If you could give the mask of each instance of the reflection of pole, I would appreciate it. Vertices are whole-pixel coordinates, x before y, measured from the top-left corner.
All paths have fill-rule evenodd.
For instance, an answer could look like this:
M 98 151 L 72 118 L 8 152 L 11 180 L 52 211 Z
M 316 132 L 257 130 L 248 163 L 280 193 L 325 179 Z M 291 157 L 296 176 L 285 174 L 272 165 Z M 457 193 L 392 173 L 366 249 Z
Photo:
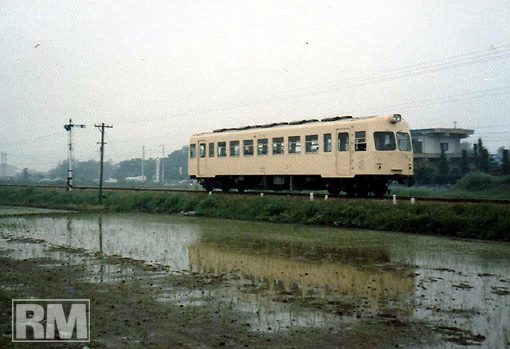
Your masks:
M 145 172 L 144 174 L 145 170 L 145 146 L 143 146 L 142 149 L 142 181 L 145 182 Z
M 69 248 L 73 247 L 71 245 L 72 227 L 72 220 L 69 216 L 67 219 L 66 231 L 67 233 L 67 243 Z
M 98 218 L 98 222 L 99 240 L 99 251 L 101 255 L 100 272 L 100 282 L 103 283 L 104 273 L 104 261 L 102 257 L 103 249 L 103 239 L 102 222 L 102 218 L 101 214 Z
M 104 144 L 105 144 L 104 140 L 105 128 L 113 128 L 113 126 L 111 125 L 105 125 L 105 122 L 100 125 L 96 124 L 95 127 L 99 129 L 101 133 L 101 140 L 100 145 L 101 143 L 100 152 L 101 150 L 100 159 L 100 171 L 99 192 L 99 205 L 102 205 L 102 199 L 103 179 L 103 172 L 104 152 Z

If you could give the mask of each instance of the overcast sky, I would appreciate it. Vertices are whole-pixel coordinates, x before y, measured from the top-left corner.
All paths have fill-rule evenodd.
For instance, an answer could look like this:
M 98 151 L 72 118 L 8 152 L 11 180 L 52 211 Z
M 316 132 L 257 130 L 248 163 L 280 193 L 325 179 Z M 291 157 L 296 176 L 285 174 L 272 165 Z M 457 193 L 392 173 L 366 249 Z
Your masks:
M 342 115 L 366 115 L 400 113 L 410 122 L 411 128 L 450 127 L 473 128 L 491 150 L 510 145 L 510 5 L 509 0 L 349 1 L 265 1 L 75 0 L 0 0 L 0 151 L 8 153 L 8 163 L 22 168 L 49 169 L 66 158 L 67 134 L 63 127 L 70 119 L 88 128 L 74 130 L 77 160 L 98 159 L 100 134 L 93 124 L 104 122 L 114 126 L 107 131 L 106 158 L 116 161 L 139 157 L 145 144 L 147 157 L 158 157 L 164 143 L 167 153 L 185 145 L 192 134 L 218 128 Z

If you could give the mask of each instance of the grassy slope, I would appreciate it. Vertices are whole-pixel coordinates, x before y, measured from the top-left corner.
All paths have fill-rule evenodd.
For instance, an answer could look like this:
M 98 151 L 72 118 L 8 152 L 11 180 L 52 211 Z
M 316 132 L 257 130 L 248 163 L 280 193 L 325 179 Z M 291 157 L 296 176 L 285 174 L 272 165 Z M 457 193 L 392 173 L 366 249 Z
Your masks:
M 103 210 L 115 212 L 177 213 L 183 211 L 193 211 L 202 216 L 303 224 L 315 224 L 355 228 L 408 232 L 426 234 L 506 241 L 510 241 L 510 210 L 508 206 L 489 204 L 454 204 L 420 203 L 413 205 L 409 203 L 400 203 L 395 206 L 390 202 L 350 200 L 329 200 L 317 199 L 311 203 L 307 198 L 257 197 L 212 195 L 154 193 L 140 192 L 109 192 L 104 195 L 104 207 L 97 207 L 97 192 L 70 192 L 58 190 L 27 188 L 0 188 L 0 204 L 8 204 L 41 206 L 51 208 L 72 208 L 90 210 Z

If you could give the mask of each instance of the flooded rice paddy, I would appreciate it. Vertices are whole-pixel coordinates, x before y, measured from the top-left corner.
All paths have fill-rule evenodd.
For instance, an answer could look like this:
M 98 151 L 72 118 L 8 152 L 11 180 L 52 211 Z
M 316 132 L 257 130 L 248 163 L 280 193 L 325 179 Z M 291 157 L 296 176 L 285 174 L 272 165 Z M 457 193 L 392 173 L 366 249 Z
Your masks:
M 168 347 L 310 347 L 361 347 L 456 348 L 460 346 L 474 346 L 488 348 L 510 348 L 510 245 L 468 241 L 395 233 L 208 219 L 204 218 L 142 214 L 62 214 L 49 216 L 13 216 L 0 219 L 0 257 L 14 262 L 9 272 L 19 263 L 34 262 L 34 284 L 15 276 L 1 281 L 0 292 L 20 298 L 39 297 L 39 283 L 49 282 L 44 292 L 47 298 L 72 298 L 69 293 L 83 288 L 87 298 L 96 299 L 96 305 L 92 307 L 92 325 L 94 329 L 94 311 L 102 325 L 109 316 L 124 317 L 125 326 L 92 331 L 92 344 L 107 347 L 137 347 L 158 346 L 166 342 Z M 151 322 L 151 312 L 167 318 L 142 334 L 135 324 L 145 310 Z M 114 306 L 142 294 L 146 297 L 137 302 L 137 314 Z M 52 283 L 60 274 L 66 277 L 67 287 Z M 98 297 L 101 292 L 111 294 L 111 299 L 103 303 Z M 194 329 L 175 329 L 187 320 Z M 53 273 L 49 281 L 43 276 L 45 271 Z

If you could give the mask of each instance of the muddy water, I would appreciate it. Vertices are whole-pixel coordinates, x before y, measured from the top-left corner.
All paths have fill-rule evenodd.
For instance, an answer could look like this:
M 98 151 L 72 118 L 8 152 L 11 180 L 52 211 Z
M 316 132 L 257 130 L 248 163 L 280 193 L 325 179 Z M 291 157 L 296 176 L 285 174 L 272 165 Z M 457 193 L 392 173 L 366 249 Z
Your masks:
M 429 330 L 431 337 L 421 339 L 420 347 L 437 348 L 453 348 L 460 344 L 480 345 L 490 348 L 510 348 L 510 245 L 467 241 L 393 233 L 219 220 L 200 218 L 138 214 L 122 215 L 70 215 L 48 217 L 11 217 L 0 220 L 0 247 L 10 258 L 21 260 L 40 258 L 63 260 L 69 264 L 86 265 L 92 273 L 84 282 L 107 283 L 129 278 L 133 274 L 128 268 L 102 263 L 85 255 L 101 255 L 138 261 L 163 268 L 168 275 L 202 275 L 207 282 L 216 282 L 217 287 L 193 289 L 186 286 L 161 288 L 156 300 L 162 303 L 185 307 L 199 307 L 212 304 L 220 311 L 224 308 L 239 314 L 252 332 L 282 332 L 305 328 L 328 329 L 334 334 L 336 328 L 356 328 L 361 321 L 379 321 L 406 326 L 411 323 L 419 323 Z

